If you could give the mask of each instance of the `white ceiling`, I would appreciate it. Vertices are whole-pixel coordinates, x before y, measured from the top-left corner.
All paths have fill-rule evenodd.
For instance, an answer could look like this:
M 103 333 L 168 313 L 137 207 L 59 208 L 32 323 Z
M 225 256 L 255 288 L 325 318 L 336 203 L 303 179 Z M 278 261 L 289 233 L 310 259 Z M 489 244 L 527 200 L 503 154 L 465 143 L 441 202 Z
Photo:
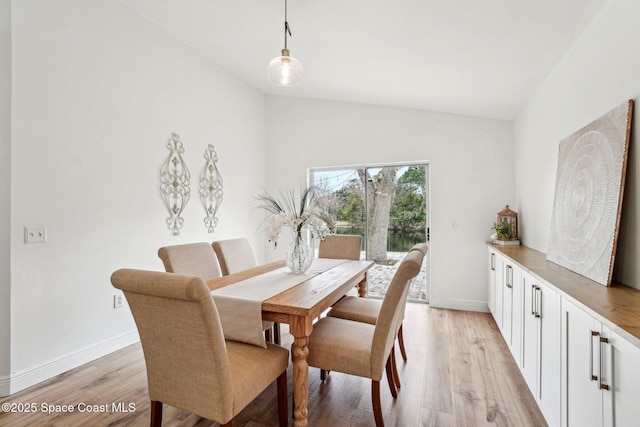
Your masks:
M 265 93 L 319 99 L 345 101 L 428 110 L 490 118 L 513 120 L 544 79 L 597 14 L 609 0 L 288 0 L 288 19 L 293 35 L 288 42 L 291 55 L 302 61 L 305 77 L 299 86 L 284 88 L 268 83 L 265 68 L 272 57 L 279 56 L 284 44 L 284 0 L 120 0 L 244 81 Z

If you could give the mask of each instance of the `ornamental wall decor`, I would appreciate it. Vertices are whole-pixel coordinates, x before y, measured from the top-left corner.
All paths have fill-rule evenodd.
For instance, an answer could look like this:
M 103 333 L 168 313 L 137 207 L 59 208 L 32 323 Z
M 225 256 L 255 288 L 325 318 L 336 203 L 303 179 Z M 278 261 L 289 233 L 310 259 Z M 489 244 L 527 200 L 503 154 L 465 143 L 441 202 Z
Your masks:
M 169 216 L 166 220 L 166 224 L 171 231 L 172 235 L 176 236 L 180 234 L 180 229 L 182 228 L 184 220 L 181 215 L 190 197 L 190 173 L 182 157 L 184 150 L 183 145 L 178 134 L 172 133 L 171 137 L 167 145 L 170 154 L 162 165 L 160 171 L 160 191 L 162 199 L 168 211 Z
M 613 110 L 561 141 L 559 149 L 555 194 L 551 222 L 550 238 L 547 259 L 605 286 L 609 286 L 611 282 L 617 242 L 625 180 L 632 117 L 633 101 L 629 100 Z
M 219 219 L 215 216 L 223 198 L 223 181 L 221 175 L 218 170 L 216 164 L 218 160 L 217 154 L 214 150 L 213 145 L 209 145 L 204 155 L 206 162 L 205 166 L 200 176 L 200 186 L 199 193 L 201 202 L 205 210 L 206 216 L 204 220 L 205 225 L 209 233 L 213 233 Z

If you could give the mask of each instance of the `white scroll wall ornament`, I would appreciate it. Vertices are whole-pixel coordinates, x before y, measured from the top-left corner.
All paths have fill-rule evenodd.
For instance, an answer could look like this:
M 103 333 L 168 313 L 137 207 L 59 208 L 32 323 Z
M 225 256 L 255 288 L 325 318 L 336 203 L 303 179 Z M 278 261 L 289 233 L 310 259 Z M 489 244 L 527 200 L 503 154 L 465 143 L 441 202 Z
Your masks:
M 184 221 L 181 215 L 190 197 L 190 173 L 182 157 L 184 149 L 179 136 L 173 132 L 166 147 L 171 152 L 161 167 L 160 174 L 160 191 L 162 199 L 169 213 L 169 217 L 165 220 L 173 236 L 179 235 Z
M 219 219 L 215 216 L 223 198 L 223 180 L 217 168 L 216 164 L 218 160 L 217 154 L 214 150 L 213 145 L 209 145 L 204 155 L 206 160 L 206 164 L 200 176 L 200 190 L 199 188 L 200 199 L 205 210 L 206 216 L 204 220 L 205 225 L 209 233 L 213 233 Z

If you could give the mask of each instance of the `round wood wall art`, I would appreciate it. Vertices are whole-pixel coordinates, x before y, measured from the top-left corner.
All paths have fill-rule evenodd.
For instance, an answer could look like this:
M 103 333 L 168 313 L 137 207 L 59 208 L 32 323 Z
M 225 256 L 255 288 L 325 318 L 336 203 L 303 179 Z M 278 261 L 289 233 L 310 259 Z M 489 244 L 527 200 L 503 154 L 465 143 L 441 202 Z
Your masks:
M 549 244 L 547 259 L 604 285 L 609 285 L 611 281 L 623 191 L 631 121 L 632 103 L 631 100 L 601 117 L 577 132 L 561 141 L 559 148 L 558 165 Z

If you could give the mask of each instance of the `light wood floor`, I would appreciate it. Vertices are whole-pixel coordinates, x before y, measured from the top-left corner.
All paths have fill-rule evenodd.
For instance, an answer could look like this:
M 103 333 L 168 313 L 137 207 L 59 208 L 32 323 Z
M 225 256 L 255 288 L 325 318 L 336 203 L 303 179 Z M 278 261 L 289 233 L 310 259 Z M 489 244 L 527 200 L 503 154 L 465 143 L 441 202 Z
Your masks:
M 445 426 L 542 426 L 546 425 L 495 324 L 489 314 L 437 309 L 421 304 L 408 304 L 403 328 L 409 360 L 405 364 L 397 353 L 402 387 L 397 400 L 393 402 L 385 382 L 381 384 L 382 404 L 386 427 Z M 149 424 L 149 406 L 146 388 L 146 375 L 141 347 L 138 343 L 9 397 L 0 399 L 0 403 L 36 403 L 36 413 L 0 413 L 0 426 L 143 426 Z M 319 379 L 319 370 L 312 368 L 310 372 L 309 408 L 309 425 L 335 427 L 369 427 L 374 425 L 370 396 L 370 381 L 333 372 L 323 384 Z M 234 419 L 234 427 L 278 426 L 275 384 L 270 387 Z M 218 426 L 218 424 L 165 405 L 163 426 Z M 49 415 L 40 411 L 43 405 L 74 405 L 74 413 L 57 412 Z M 110 412 L 77 412 L 84 404 L 106 406 Z M 136 406 L 133 412 L 113 412 L 112 403 Z M 291 337 L 283 324 L 283 340 L 286 347 L 290 347 Z M 290 366 L 288 374 L 290 395 L 292 375 Z

